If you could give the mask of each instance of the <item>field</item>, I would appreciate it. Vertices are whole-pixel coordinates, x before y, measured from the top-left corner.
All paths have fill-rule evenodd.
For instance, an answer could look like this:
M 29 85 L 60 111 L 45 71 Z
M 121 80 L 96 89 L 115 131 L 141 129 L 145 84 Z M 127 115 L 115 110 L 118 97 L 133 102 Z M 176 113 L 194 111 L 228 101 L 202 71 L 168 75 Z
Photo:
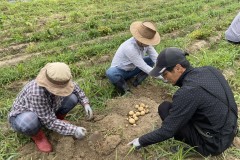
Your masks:
M 174 154 L 169 151 L 169 146 L 179 144 L 183 147 L 183 144 L 172 139 L 145 148 L 138 151 L 133 151 L 126 144 L 133 139 L 156 128 L 160 127 L 161 123 L 156 111 L 158 106 L 163 100 L 170 99 L 176 88 L 149 77 L 142 85 L 136 88 L 130 86 L 133 92 L 130 96 L 122 97 L 118 94 L 105 76 L 105 71 L 110 65 L 113 55 L 121 43 L 131 37 L 129 26 L 134 21 L 152 20 L 156 22 L 161 38 L 161 43 L 155 47 L 158 53 L 166 47 L 178 47 L 190 52 L 189 60 L 193 66 L 197 67 L 207 65 L 211 65 L 220 69 L 227 79 L 233 91 L 238 107 L 240 103 L 240 61 L 240 47 L 226 42 L 223 34 L 239 11 L 240 0 L 150 0 L 146 1 L 138 0 L 36 0 L 9 2 L 5 0 L 0 0 L 0 112 L 0 159 L 4 160 L 17 159 L 64 159 L 85 160 L 100 159 L 118 160 L 122 159 L 131 160 L 136 159 L 153 160 L 212 159 L 240 160 L 240 145 L 238 141 L 221 155 L 217 157 L 204 157 L 192 151 L 185 152 L 181 150 Z M 47 63 L 59 61 L 69 64 L 75 81 L 79 84 L 89 98 L 94 111 L 94 121 L 84 121 L 84 112 L 81 106 L 75 107 L 67 117 L 70 122 L 87 128 L 88 134 L 85 139 L 80 141 L 68 136 L 62 136 L 53 132 L 46 132 L 54 148 L 54 152 L 47 154 L 38 152 L 30 138 L 16 133 L 9 127 L 7 115 L 16 96 L 26 82 L 36 77 L 41 68 Z M 126 116 L 133 106 L 140 103 L 144 103 L 150 106 L 151 112 L 142 118 L 136 127 L 127 126 Z

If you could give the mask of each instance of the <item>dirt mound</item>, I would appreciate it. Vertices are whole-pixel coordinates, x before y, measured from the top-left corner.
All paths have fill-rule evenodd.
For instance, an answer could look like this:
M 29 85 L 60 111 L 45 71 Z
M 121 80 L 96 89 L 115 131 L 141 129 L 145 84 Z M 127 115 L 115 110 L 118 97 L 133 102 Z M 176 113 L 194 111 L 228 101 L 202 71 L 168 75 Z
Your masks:
M 161 100 L 162 92 L 160 86 L 146 86 L 142 85 L 142 86 L 133 89 L 133 95 L 126 97 L 120 97 L 110 100 L 106 102 L 106 114 L 95 114 L 94 120 L 90 122 L 85 121 L 82 119 L 78 122 L 71 122 L 77 125 L 85 127 L 88 131 L 87 135 L 84 139 L 80 140 L 75 139 L 71 136 L 64 136 L 57 134 L 59 133 L 51 132 L 48 135 L 49 139 L 53 146 L 53 152 L 48 154 L 37 151 L 35 146 L 33 142 L 27 144 L 21 148 L 20 152 L 22 156 L 19 159 L 23 160 L 28 159 L 44 159 L 49 160 L 56 159 L 67 160 L 71 159 L 76 160 L 110 160 L 118 158 L 123 159 L 141 159 L 141 154 L 137 152 L 136 153 L 127 155 L 131 147 L 126 144 L 135 138 L 136 138 L 152 130 L 157 127 L 161 124 L 159 116 L 157 112 L 158 105 Z M 142 103 L 149 106 L 150 112 L 143 116 L 139 116 L 139 120 L 136 122 L 136 126 L 131 125 L 127 120 L 128 116 L 128 112 L 131 110 L 136 110 L 135 105 Z M 141 95 L 145 92 L 145 96 Z M 158 98 L 158 102 L 154 101 Z M 155 92 L 156 89 L 160 92 Z
M 22 147 L 19 151 L 20 155 L 19 160 L 33 159 L 56 160 L 111 160 L 115 159 L 134 160 L 144 159 L 143 155 L 139 152 L 135 152 L 132 154 L 128 154 L 131 148 L 127 143 L 136 138 L 161 126 L 161 121 L 157 112 L 158 105 L 164 100 L 170 97 L 163 96 L 168 94 L 159 86 L 152 84 L 148 85 L 142 85 L 136 88 L 132 88 L 133 94 L 127 97 L 119 97 L 106 101 L 106 107 L 105 114 L 95 113 L 93 121 L 89 122 L 81 119 L 77 122 L 71 122 L 71 123 L 84 127 L 89 131 L 87 135 L 83 140 L 78 140 L 70 136 L 64 136 L 54 132 L 49 132 L 48 135 L 50 141 L 53 146 L 53 152 L 48 154 L 37 151 L 35 144 L 31 142 Z M 149 106 L 150 112 L 143 116 L 139 116 L 139 120 L 136 122 L 136 126 L 131 125 L 127 120 L 129 110 L 136 110 L 135 105 L 142 103 Z M 203 158 L 196 155 L 188 159 L 197 159 L 202 160 Z M 237 138 L 233 143 L 237 148 L 240 146 Z M 234 159 L 233 157 L 227 156 L 228 160 Z M 154 153 L 151 155 L 154 160 Z M 215 157 L 209 159 L 215 159 Z

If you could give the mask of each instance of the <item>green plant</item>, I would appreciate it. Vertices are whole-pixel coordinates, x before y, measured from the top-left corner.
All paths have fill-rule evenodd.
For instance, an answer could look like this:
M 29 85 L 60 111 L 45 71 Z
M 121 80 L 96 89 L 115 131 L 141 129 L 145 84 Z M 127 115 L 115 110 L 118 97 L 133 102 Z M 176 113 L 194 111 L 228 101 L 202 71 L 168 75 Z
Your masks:
M 152 20 L 156 22 L 160 34 L 162 38 L 160 44 L 156 46 L 158 53 L 166 47 L 175 46 L 183 49 L 187 48 L 197 40 L 208 40 L 214 36 L 224 32 L 232 20 L 239 7 L 239 1 L 231 0 L 227 1 L 221 0 L 202 0 L 198 1 L 184 0 L 164 0 L 160 2 L 157 0 L 141 1 L 121 0 L 123 1 L 103 0 L 96 0 L 92 1 L 86 0 L 38 0 L 25 2 L 19 1 L 15 3 L 10 3 L 4 0 L 0 0 L 0 36 L 1 40 L 0 47 L 1 61 L 8 59 L 14 59 L 16 55 L 20 56 L 25 53 L 32 54 L 32 57 L 20 63 L 18 62 L 12 66 L 4 65 L 0 67 L 0 127 L 7 123 L 7 115 L 18 90 L 7 88 L 12 84 L 19 81 L 27 81 L 33 79 L 47 62 L 62 61 L 70 65 L 74 79 L 83 88 L 90 99 L 94 111 L 102 112 L 106 111 L 106 101 L 117 96 L 114 87 L 105 76 L 105 71 L 110 65 L 111 60 L 104 62 L 97 61 L 92 64 L 91 59 L 94 58 L 97 60 L 106 55 L 112 57 L 121 43 L 130 37 L 129 26 L 133 21 L 146 20 Z M 236 101 L 240 105 L 240 94 L 239 48 L 226 42 L 222 38 L 215 43 L 209 43 L 209 47 L 205 47 L 188 57 L 194 67 L 206 65 L 212 65 L 223 71 L 229 67 L 234 71 L 234 75 L 228 79 L 230 85 L 233 90 Z M 0 133 L 0 159 L 17 159 L 17 149 L 30 140 L 9 130 Z M 162 158 L 171 159 L 170 157 L 177 159 L 183 159 L 189 154 L 184 152 L 180 152 L 175 155 L 169 152 L 169 146 L 179 143 L 171 139 L 155 145 L 150 146 L 141 151 L 143 159 L 158 159 Z M 152 85 L 160 85 L 165 92 L 165 95 L 170 98 L 177 88 L 153 79 L 149 79 L 146 83 Z M 67 117 L 77 122 L 79 117 L 83 117 L 82 107 L 77 107 Z M 240 152 L 238 148 L 233 147 L 225 152 L 236 159 L 240 158 Z M 11 50 L 11 48 L 23 43 L 30 43 L 26 49 L 18 50 Z M 124 158 L 119 156 L 120 152 L 116 150 L 115 160 Z M 128 155 L 133 152 L 130 148 Z M 76 112 L 80 109 L 82 112 Z M 73 50 L 70 46 L 74 46 Z
M 70 14 L 70 21 L 76 23 L 82 22 L 81 21 L 82 17 L 83 19 L 83 14 L 80 12 L 74 12 Z
M 207 39 L 209 36 L 210 38 L 211 32 L 212 34 L 211 30 L 205 29 L 199 29 L 194 31 L 188 35 L 191 39 Z
M 98 33 L 99 31 L 100 35 L 104 36 L 105 35 L 109 35 L 112 31 L 112 29 L 106 26 L 99 26 L 98 29 Z
M 136 150 L 135 146 L 132 146 L 129 150 L 125 157 L 123 158 L 125 158 L 130 154 Z

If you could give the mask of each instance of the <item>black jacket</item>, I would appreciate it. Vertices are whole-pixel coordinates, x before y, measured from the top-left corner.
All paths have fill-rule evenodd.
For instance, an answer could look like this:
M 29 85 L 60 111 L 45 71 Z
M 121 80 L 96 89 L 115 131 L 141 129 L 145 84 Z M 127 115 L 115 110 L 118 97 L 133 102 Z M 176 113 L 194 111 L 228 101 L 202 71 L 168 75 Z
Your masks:
M 180 87 L 173 96 L 172 109 L 170 109 L 170 113 L 165 119 L 162 124 L 161 128 L 149 133 L 142 136 L 139 139 L 141 146 L 145 146 L 166 140 L 174 136 L 175 134 L 181 127 L 190 122 L 198 126 L 202 131 L 211 133 L 213 136 L 222 132 L 226 135 L 232 134 L 237 122 L 237 106 L 234 99 L 233 94 L 227 82 L 222 74 L 216 69 L 212 67 L 201 67 L 199 68 L 193 68 L 187 69 L 179 79 L 176 84 L 176 85 Z

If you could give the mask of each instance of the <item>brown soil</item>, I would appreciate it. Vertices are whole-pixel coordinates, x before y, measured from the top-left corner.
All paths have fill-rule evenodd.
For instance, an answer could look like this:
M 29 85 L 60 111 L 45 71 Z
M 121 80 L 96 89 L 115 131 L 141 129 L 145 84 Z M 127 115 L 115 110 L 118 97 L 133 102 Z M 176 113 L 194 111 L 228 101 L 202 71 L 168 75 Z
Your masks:
M 20 160 L 32 159 L 57 160 L 67 160 L 71 159 L 76 160 L 111 160 L 118 159 L 135 160 L 144 159 L 139 151 L 129 154 L 128 153 L 131 147 L 126 144 L 135 138 L 136 138 L 152 130 L 156 127 L 161 127 L 161 121 L 157 112 L 158 105 L 164 100 L 171 98 L 164 89 L 157 85 L 151 84 L 145 84 L 133 89 L 132 88 L 133 94 L 126 97 L 117 97 L 106 102 L 106 109 L 104 113 L 94 113 L 94 120 L 90 122 L 80 118 L 77 122 L 70 122 L 72 123 L 86 128 L 88 132 L 87 136 L 83 140 L 78 140 L 70 136 L 63 136 L 53 132 L 48 133 L 49 140 L 53 146 L 53 152 L 48 154 L 37 151 L 34 143 L 30 142 L 19 149 L 20 156 Z M 150 113 L 140 117 L 137 122 L 137 126 L 130 125 L 126 119 L 129 117 L 127 115 L 130 110 L 135 110 L 134 106 L 141 103 L 148 105 L 150 109 Z M 15 55 L 10 58 L 0 60 L 0 66 L 11 65 L 30 58 L 30 55 Z M 191 52 L 195 52 L 203 48 L 208 47 L 209 42 L 203 41 L 195 41 L 188 47 Z M 8 89 L 17 91 L 16 85 L 20 87 L 26 82 L 17 82 L 13 85 L 9 85 Z M 112 56 L 105 56 L 100 59 L 100 61 L 105 62 L 110 60 Z M 239 138 L 234 141 L 235 147 L 239 148 L 240 144 Z M 211 39 L 210 42 L 214 43 L 222 36 L 217 36 L 216 38 Z M 172 35 L 174 37 L 180 33 L 177 32 Z M 153 159 L 157 159 L 154 155 L 152 155 Z M 227 159 L 235 159 L 229 156 Z M 94 58 L 89 61 L 96 61 Z M 166 159 L 162 157 L 158 159 Z M 200 159 L 196 157 L 192 159 Z M 25 46 L 21 48 L 24 49 Z
M 135 138 L 136 138 L 150 131 L 155 127 L 160 127 L 161 122 L 157 112 L 158 106 L 162 99 L 164 93 L 163 89 L 158 86 L 152 85 L 148 86 L 143 85 L 133 89 L 133 94 L 126 97 L 117 97 L 106 102 L 106 110 L 102 113 L 95 113 L 94 120 L 90 122 L 83 119 L 81 119 L 77 122 L 71 122 L 71 123 L 84 127 L 88 130 L 88 134 L 84 139 L 80 140 L 75 139 L 71 136 L 64 136 L 54 132 L 50 132 L 48 135 L 50 141 L 53 146 L 53 152 L 49 153 L 49 154 L 38 152 L 33 142 L 28 143 L 20 149 L 21 156 L 19 159 L 23 160 L 28 159 L 44 159 L 49 160 L 56 159 L 67 160 L 71 159 L 76 160 L 112 160 L 117 158 L 122 159 L 142 159 L 141 154 L 137 152 L 126 156 L 131 147 L 126 144 Z M 134 105 L 142 103 L 149 106 L 150 113 L 140 116 L 136 126 L 131 125 L 127 120 L 129 110 L 135 110 Z
M 163 100 L 170 99 L 170 97 L 165 97 L 166 93 L 162 87 L 152 84 L 144 84 L 132 90 L 133 94 L 126 97 L 117 97 L 106 102 L 106 110 L 102 113 L 97 113 L 95 112 L 93 121 L 89 122 L 82 119 L 76 122 L 71 122 L 71 123 L 84 127 L 89 131 L 87 135 L 83 140 L 78 140 L 70 136 L 64 136 L 54 132 L 50 132 L 48 135 L 50 141 L 53 146 L 53 152 L 48 154 L 37 151 L 35 144 L 31 142 L 22 147 L 19 151 L 21 155 L 20 160 L 32 159 L 57 160 L 112 160 L 116 159 L 135 160 L 144 159 L 141 154 L 142 153 L 136 151 L 128 155 L 128 153 L 132 147 L 126 144 L 135 138 L 136 138 L 150 131 L 155 127 L 157 128 L 161 126 L 161 121 L 158 115 L 157 110 L 158 106 Z M 127 120 L 129 110 L 135 110 L 134 105 L 142 103 L 149 106 L 150 112 L 144 116 L 140 116 L 136 126 L 129 124 Z M 235 147 L 240 147 L 238 138 L 235 142 Z M 193 159 L 203 159 L 196 155 Z M 167 160 L 163 156 L 160 160 Z M 227 157 L 230 159 L 235 159 L 232 157 Z
M 210 46 L 216 43 L 221 40 L 222 36 L 220 31 L 216 36 L 209 37 L 208 40 L 196 40 L 192 42 L 188 47 L 187 45 L 186 51 L 190 53 L 196 53 L 197 51 L 201 51 L 200 50 L 209 48 Z
M 34 57 L 39 55 L 43 53 L 26 54 L 20 53 L 21 54 L 12 55 L 4 57 L 4 59 L 0 59 L 0 67 L 6 66 L 10 66 L 15 65 L 19 63 Z

